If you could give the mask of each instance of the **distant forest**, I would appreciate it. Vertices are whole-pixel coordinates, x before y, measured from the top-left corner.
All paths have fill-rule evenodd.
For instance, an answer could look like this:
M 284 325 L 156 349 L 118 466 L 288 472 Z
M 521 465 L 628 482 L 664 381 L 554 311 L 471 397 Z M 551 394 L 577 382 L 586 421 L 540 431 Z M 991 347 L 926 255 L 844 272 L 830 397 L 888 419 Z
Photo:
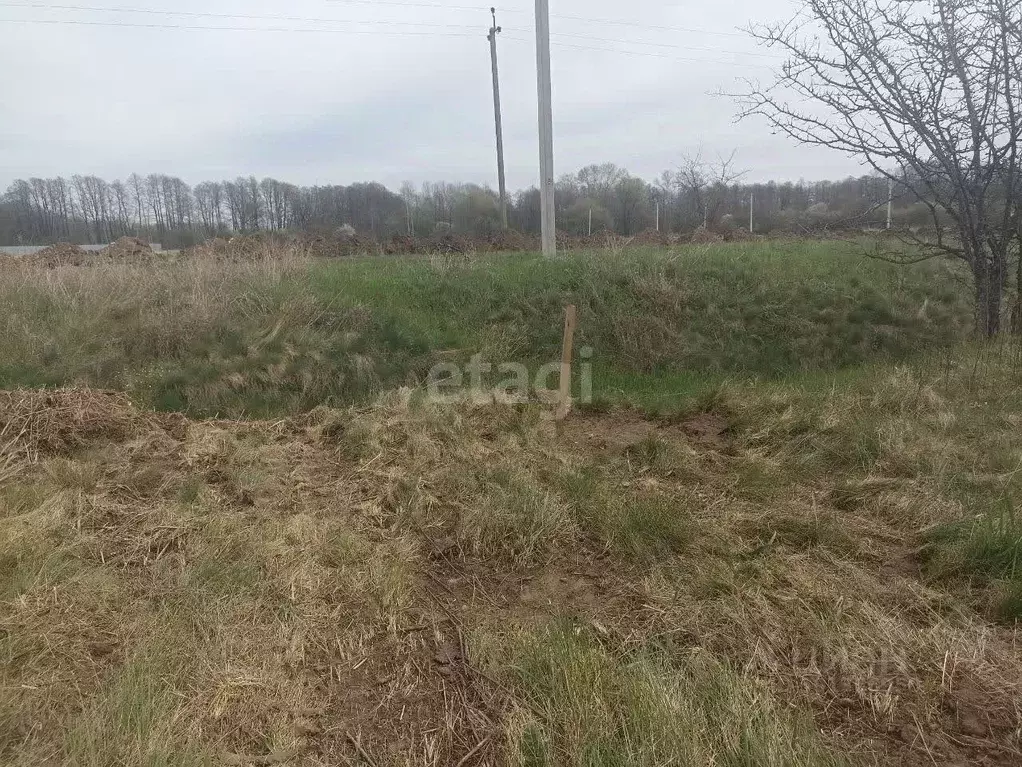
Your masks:
M 231 181 L 208 181 L 191 186 L 175 176 L 132 174 L 127 180 L 110 182 L 94 176 L 16 180 L 0 198 L 0 245 L 45 244 L 54 242 L 103 243 L 134 234 L 171 247 L 183 247 L 217 236 L 260 231 L 299 231 L 327 234 L 349 225 L 361 236 L 383 239 L 406 234 L 425 236 L 441 230 L 483 237 L 501 230 L 499 197 L 493 190 L 472 184 L 427 183 L 418 188 L 406 182 L 396 193 L 375 182 L 348 185 L 303 187 L 272 179 L 241 178 Z M 711 229 L 749 226 L 751 201 L 755 231 L 818 229 L 824 226 L 866 228 L 885 225 L 889 183 L 875 175 L 838 181 L 745 183 L 729 161 L 704 162 L 695 157 L 650 183 L 613 164 L 592 165 L 561 178 L 557 184 L 558 228 L 570 234 L 613 232 L 627 237 L 657 226 L 666 232 L 686 233 L 702 226 Z M 525 233 L 537 233 L 540 227 L 539 189 L 531 188 L 508 195 L 509 227 Z M 896 223 L 900 226 L 924 225 L 929 219 L 925 205 L 896 204 Z

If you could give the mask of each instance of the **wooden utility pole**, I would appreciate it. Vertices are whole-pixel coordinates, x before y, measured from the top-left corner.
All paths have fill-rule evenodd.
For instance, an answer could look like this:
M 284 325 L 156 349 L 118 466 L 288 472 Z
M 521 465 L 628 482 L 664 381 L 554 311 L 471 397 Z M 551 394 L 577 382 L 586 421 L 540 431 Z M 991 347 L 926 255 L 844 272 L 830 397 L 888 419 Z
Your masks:
M 548 257 L 556 256 L 556 231 L 553 138 L 549 6 L 549 0 L 536 0 L 537 75 L 538 82 L 539 128 L 540 150 L 540 182 L 543 254 Z
M 508 227 L 507 200 L 502 122 L 497 54 L 496 36 L 503 30 L 496 25 L 495 8 L 491 8 L 491 14 L 493 18 L 493 24 L 488 34 L 490 44 L 492 72 L 498 166 L 498 176 L 502 227 L 505 231 Z

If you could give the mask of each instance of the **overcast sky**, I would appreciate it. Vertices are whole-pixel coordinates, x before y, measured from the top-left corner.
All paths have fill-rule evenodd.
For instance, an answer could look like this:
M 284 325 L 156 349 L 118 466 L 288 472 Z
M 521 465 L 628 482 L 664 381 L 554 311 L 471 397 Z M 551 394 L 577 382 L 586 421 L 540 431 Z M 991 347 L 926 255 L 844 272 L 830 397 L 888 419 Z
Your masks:
M 64 0 L 63 4 L 0 1 L 0 190 L 17 177 L 94 174 L 110 179 L 155 172 L 180 176 L 190 183 L 246 175 L 271 176 L 303 185 L 378 180 L 396 189 L 402 181 L 470 181 L 496 186 L 491 80 L 488 42 L 489 0 L 361 0 Z M 744 77 L 767 79 L 777 60 L 737 31 L 751 21 L 783 20 L 793 15 L 793 0 L 684 0 L 551 0 L 556 174 L 597 162 L 614 162 L 649 180 L 677 164 L 680 156 L 702 150 L 706 156 L 737 150 L 737 165 L 749 171 L 749 180 L 838 178 L 861 171 L 856 162 L 838 154 L 796 146 L 758 122 L 734 123 L 734 103 L 709 94 Z M 501 78 L 509 187 L 521 188 L 538 182 L 538 156 L 533 4 L 528 0 L 507 0 L 498 7 Z M 277 32 L 164 27 L 271 27 Z M 243 16 L 284 16 L 292 19 L 252 19 Z

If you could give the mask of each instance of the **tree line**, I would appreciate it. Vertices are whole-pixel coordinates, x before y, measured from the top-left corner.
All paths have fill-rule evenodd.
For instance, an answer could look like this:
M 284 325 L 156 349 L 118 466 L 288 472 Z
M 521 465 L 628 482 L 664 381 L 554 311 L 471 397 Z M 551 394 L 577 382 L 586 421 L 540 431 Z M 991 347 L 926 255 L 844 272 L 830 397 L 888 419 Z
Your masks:
M 186 246 L 214 236 L 261 231 L 301 231 L 326 234 L 350 226 L 361 236 L 384 239 L 399 235 L 428 236 L 440 230 L 481 237 L 496 234 L 501 228 L 500 203 L 495 191 L 475 184 L 425 183 L 418 187 L 406 182 L 395 192 L 376 182 L 302 187 L 271 178 L 207 181 L 191 186 L 175 176 L 133 174 L 124 181 L 81 176 L 16 180 L 0 198 L 0 244 L 44 244 L 57 241 L 104 243 L 125 235 L 141 236 L 174 248 Z M 707 161 L 695 156 L 648 182 L 611 163 L 592 165 L 562 177 L 557 184 L 558 227 L 573 235 L 612 233 L 628 236 L 659 226 L 662 231 L 684 233 L 699 228 L 748 227 L 751 203 L 756 232 L 834 224 L 878 226 L 885 222 L 888 182 L 874 175 L 837 181 L 745 183 L 729 157 Z M 510 227 L 522 232 L 538 233 L 540 226 L 539 189 L 531 188 L 512 194 L 508 202 Z M 899 222 L 912 223 L 913 211 L 898 205 Z

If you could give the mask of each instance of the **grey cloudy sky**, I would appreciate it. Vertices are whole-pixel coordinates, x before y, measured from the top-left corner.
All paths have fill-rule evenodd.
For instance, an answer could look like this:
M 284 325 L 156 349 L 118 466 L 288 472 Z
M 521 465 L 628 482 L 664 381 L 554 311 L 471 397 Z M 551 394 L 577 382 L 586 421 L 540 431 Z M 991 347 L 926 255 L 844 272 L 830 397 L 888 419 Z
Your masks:
M 15 178 L 81 173 L 121 179 L 134 171 L 175 174 L 190 182 L 255 174 L 309 185 L 377 179 L 395 188 L 403 181 L 450 180 L 495 185 L 493 123 L 487 32 L 490 0 L 373 0 L 66 0 L 62 3 L 0 2 L 0 190 Z M 838 154 L 794 146 L 758 122 L 733 123 L 734 103 L 708 94 L 743 77 L 767 79 L 776 59 L 736 31 L 749 22 L 786 19 L 793 14 L 792 0 L 684 0 L 552 0 L 555 154 L 558 175 L 593 162 L 614 162 L 650 179 L 701 148 L 706 156 L 737 150 L 737 162 L 753 180 L 839 178 L 861 170 L 855 162 Z M 533 6 L 529 0 L 507 0 L 499 5 L 501 75 L 509 186 L 519 189 L 537 182 L 538 164 Z M 268 27 L 278 31 L 210 30 L 193 27 Z M 293 17 L 273 21 L 239 16 Z

